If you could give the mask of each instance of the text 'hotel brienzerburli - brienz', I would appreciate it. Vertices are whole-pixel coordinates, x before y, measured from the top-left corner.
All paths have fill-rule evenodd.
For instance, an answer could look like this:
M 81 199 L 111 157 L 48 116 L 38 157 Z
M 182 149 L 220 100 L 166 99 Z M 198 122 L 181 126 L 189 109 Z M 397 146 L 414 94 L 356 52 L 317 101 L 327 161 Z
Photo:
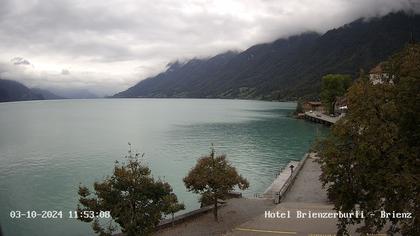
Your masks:
M 264 216 L 269 219 L 275 219 L 273 218 L 282 219 L 290 218 L 307 219 L 324 219 L 345 218 L 365 218 L 366 214 L 362 211 L 346 212 L 337 211 L 339 212 L 322 212 L 306 211 L 302 211 L 298 210 L 294 211 L 286 210 L 288 211 L 265 211 Z M 380 211 L 380 217 L 388 219 L 393 218 L 412 218 L 412 213 L 408 212 L 404 212 L 402 213 L 393 211 L 393 212 Z

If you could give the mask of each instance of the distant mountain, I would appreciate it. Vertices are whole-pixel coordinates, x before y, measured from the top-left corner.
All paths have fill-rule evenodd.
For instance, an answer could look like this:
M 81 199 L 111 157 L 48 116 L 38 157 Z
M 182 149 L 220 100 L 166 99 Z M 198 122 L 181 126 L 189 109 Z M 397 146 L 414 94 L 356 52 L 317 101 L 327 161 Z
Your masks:
M 56 89 L 52 88 L 48 89 L 40 88 L 30 88 L 16 81 L 0 79 L 0 102 L 16 101 L 35 100 L 42 100 L 65 99 L 69 98 L 72 99 L 86 99 L 97 98 L 99 97 L 86 89 L 70 89 L 66 88 L 62 89 Z
M 35 92 L 30 89 L 24 85 L 20 83 L 15 81 L 9 80 L 0 79 L 0 102 L 18 101 L 33 100 L 43 100 L 44 98 L 42 95 Z
M 95 94 L 86 89 L 82 89 L 64 88 L 49 88 L 48 90 L 59 96 L 71 99 L 89 99 L 98 98 L 100 97 Z
M 189 61 L 184 64 L 179 62 L 175 62 L 168 65 L 166 72 L 160 74 L 155 77 L 147 79 L 119 94 L 115 95 L 117 97 L 202 97 L 204 92 L 202 89 L 207 81 L 209 79 L 217 77 L 220 70 L 237 55 L 235 52 L 227 52 L 206 60 L 194 59 Z
M 56 95 L 56 94 L 44 89 L 38 88 L 31 88 L 32 92 L 34 92 L 34 93 L 42 95 L 44 98 L 45 99 L 49 100 L 60 99 L 65 99 L 64 97 Z
M 366 20 L 360 19 L 336 29 L 331 30 L 322 35 L 314 33 L 306 33 L 284 39 L 280 39 L 270 43 L 256 45 L 240 53 L 229 52 L 207 59 L 193 59 L 184 63 L 176 62 L 169 65 L 166 71 L 155 76 L 144 80 L 123 92 L 117 93 L 112 97 L 178 97 L 201 98 L 244 98 L 276 100 L 291 100 L 300 97 L 317 97 L 320 86 L 320 80 L 323 75 L 330 73 L 346 73 L 355 76 L 361 69 L 368 70 L 402 48 L 409 41 L 411 32 L 415 38 L 420 39 L 420 15 L 410 16 L 402 12 L 388 14 L 384 17 Z

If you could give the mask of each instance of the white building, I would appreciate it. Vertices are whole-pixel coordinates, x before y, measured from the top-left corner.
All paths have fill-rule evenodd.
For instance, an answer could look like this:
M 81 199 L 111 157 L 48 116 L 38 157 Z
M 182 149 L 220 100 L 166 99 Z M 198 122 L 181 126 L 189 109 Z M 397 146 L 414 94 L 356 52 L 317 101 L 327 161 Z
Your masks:
M 385 83 L 383 82 L 388 81 L 391 83 L 392 83 L 392 79 L 390 82 L 389 80 L 389 74 L 383 71 L 383 63 L 379 63 L 379 64 L 369 71 L 369 80 L 375 85 Z

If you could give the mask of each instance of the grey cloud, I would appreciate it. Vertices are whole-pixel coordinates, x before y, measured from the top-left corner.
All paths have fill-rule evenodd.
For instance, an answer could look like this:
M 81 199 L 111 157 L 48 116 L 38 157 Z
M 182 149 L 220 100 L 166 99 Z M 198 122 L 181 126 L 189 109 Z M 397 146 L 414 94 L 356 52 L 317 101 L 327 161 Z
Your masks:
M 306 31 L 316 31 L 321 33 L 361 17 L 381 16 L 389 12 L 402 10 L 419 12 L 420 7 L 417 0 L 247 0 L 232 1 L 228 0 L 209 1 L 203 0 L 179 1 L 161 0 L 150 1 L 144 0 L 102 1 L 98 0 L 0 0 L 0 50 L 5 56 L 0 55 L 0 61 L 6 61 L 13 55 L 24 55 L 37 65 L 47 64 L 45 67 L 60 62 L 64 66 L 69 65 L 72 69 L 71 74 L 66 74 L 59 70 L 55 73 L 49 72 L 43 83 L 60 83 L 64 86 L 103 83 L 112 85 L 115 90 L 163 70 L 168 62 L 180 59 L 209 56 L 228 50 L 242 50 L 254 44 L 270 41 Z M 109 75 L 111 83 L 106 78 L 108 73 L 102 72 L 103 67 L 108 70 L 115 68 L 114 75 L 120 72 L 133 71 L 130 75 L 113 76 Z M 11 70 L 8 74 L 17 73 L 24 77 L 34 78 L 29 75 L 40 71 L 28 70 L 24 74 Z M 98 78 L 104 75 L 106 83 Z M 90 71 L 88 76 L 83 75 L 85 71 Z
M 113 94 L 116 90 L 118 91 L 124 89 L 127 85 L 123 81 L 119 81 L 108 75 L 103 73 L 96 73 L 81 71 L 83 72 L 65 74 L 59 73 L 53 73 L 42 71 L 36 71 L 32 68 L 19 67 L 12 64 L 0 62 L 0 78 L 18 81 L 31 88 L 44 88 L 54 90 L 88 90 L 99 96 L 103 96 Z M 130 77 L 125 80 L 133 83 L 136 79 L 133 75 Z
M 70 73 L 70 71 L 66 69 L 63 69 L 61 72 L 62 75 L 69 75 Z
M 27 60 L 21 57 L 15 57 L 11 59 L 11 62 L 15 65 L 31 65 L 31 63 Z

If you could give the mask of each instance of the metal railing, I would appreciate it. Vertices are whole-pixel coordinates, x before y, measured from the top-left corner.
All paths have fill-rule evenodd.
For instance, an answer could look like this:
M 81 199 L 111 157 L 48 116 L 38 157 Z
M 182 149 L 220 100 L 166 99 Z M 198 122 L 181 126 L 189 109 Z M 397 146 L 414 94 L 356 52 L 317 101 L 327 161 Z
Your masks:
M 299 165 L 295 167 L 294 171 L 292 173 L 288 178 L 285 183 L 277 193 L 276 191 L 273 195 L 274 202 L 275 204 L 279 204 L 283 199 L 285 195 L 294 182 L 303 165 L 304 165 L 309 156 L 309 153 L 306 153 L 304 157 L 299 163 Z

